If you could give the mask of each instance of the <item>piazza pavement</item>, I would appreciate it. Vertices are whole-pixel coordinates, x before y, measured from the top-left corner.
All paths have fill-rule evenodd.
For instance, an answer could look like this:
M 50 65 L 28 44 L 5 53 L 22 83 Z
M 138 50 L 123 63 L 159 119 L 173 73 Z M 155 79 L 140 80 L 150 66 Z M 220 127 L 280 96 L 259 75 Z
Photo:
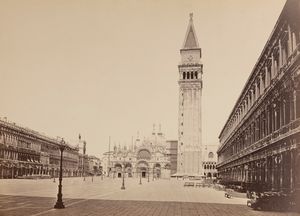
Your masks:
M 58 179 L 54 182 L 53 179 L 34 180 L 14 179 L 0 179 L 0 216 L 12 216 L 65 215 L 90 215 L 159 216 L 183 216 L 188 215 L 221 216 L 226 215 L 231 216 L 266 215 L 275 216 L 279 215 L 300 216 L 299 213 L 286 212 L 254 211 L 246 205 L 247 199 L 242 196 L 236 197 L 229 199 L 224 197 L 224 191 L 219 191 L 212 188 L 183 187 L 185 181 L 175 179 L 169 180 L 152 180 L 142 179 L 142 185 L 140 185 L 138 178 L 125 179 L 126 190 L 121 190 L 122 179 L 118 179 L 95 177 L 86 177 L 85 181 L 81 178 L 67 178 L 63 179 L 63 199 L 66 209 L 54 209 L 53 207 L 56 202 Z

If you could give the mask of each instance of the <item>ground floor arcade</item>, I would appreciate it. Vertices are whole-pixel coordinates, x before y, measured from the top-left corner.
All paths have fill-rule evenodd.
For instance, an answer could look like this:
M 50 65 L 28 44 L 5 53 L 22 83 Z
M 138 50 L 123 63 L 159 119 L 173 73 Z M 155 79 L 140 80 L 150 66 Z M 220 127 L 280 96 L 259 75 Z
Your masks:
M 232 184 L 241 185 L 254 190 L 263 191 L 279 191 L 288 193 L 300 190 L 300 141 L 297 133 L 277 142 L 268 145 L 264 148 L 222 166 L 218 168 L 220 180 L 225 184 Z
M 147 178 L 157 179 L 160 178 L 170 178 L 171 172 L 169 163 L 153 163 L 145 161 L 139 161 L 136 163 L 128 163 L 130 162 L 121 163 L 117 162 L 113 164 L 113 166 L 110 170 L 109 176 L 113 176 L 113 178 L 121 178 L 124 171 L 124 176 L 128 177 Z

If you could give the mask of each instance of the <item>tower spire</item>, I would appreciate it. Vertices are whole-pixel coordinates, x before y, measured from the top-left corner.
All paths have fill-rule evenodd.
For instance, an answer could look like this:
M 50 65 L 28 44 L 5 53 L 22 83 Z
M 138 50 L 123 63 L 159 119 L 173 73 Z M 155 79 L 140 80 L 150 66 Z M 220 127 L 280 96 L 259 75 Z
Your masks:
M 185 38 L 182 49 L 188 49 L 199 48 L 198 40 L 196 34 L 195 29 L 193 23 L 193 13 L 190 13 L 189 15 L 190 17 L 188 26 Z

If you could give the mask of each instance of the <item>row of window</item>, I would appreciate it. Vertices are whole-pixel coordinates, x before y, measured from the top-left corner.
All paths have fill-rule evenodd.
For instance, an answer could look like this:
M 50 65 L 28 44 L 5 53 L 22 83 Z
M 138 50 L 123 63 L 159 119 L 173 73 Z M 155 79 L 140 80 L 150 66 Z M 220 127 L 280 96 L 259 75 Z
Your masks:
M 288 61 L 288 59 L 293 53 L 299 45 L 300 39 L 300 32 L 297 32 L 289 26 L 285 26 L 284 34 L 287 34 L 286 37 L 281 37 L 285 39 L 275 41 L 277 46 L 272 47 L 272 53 L 270 51 L 269 58 L 264 59 L 263 65 L 260 69 L 260 73 L 253 82 L 251 87 L 242 99 L 240 105 L 235 108 L 235 113 L 228 122 L 226 128 L 224 132 L 225 136 L 223 139 L 225 140 L 250 109 L 253 105 L 256 100 L 260 97 L 271 83 L 271 80 L 276 77 L 279 73 L 280 69 L 284 67 Z
M 185 79 L 183 80 L 188 79 L 198 79 L 198 72 L 197 71 L 193 72 L 192 71 L 190 72 L 183 72 L 182 75 L 182 79 Z
M 37 155 L 33 155 L 10 150 L 0 149 L 0 158 L 14 160 L 24 161 L 29 162 L 40 162 L 40 157 Z
M 274 132 L 279 130 L 292 121 L 296 118 L 300 118 L 300 111 L 296 112 L 298 110 L 300 110 L 300 92 L 296 97 L 296 101 L 294 101 L 293 96 L 293 92 L 290 92 L 290 95 L 283 95 L 281 99 L 276 102 L 272 104 L 267 105 L 261 113 L 254 118 L 249 119 L 245 124 L 244 130 L 239 133 L 240 135 L 230 142 L 230 147 L 224 151 L 224 157 L 227 158 L 233 155 L 238 153 L 242 150 L 254 143 L 264 138 Z
M 216 166 L 214 165 L 204 165 L 204 169 L 216 169 Z

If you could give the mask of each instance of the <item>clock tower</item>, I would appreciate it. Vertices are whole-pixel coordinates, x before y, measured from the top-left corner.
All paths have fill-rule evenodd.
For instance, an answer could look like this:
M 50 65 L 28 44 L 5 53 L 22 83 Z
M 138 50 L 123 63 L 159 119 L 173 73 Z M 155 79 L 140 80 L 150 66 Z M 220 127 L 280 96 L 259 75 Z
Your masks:
M 202 162 L 202 128 L 201 121 L 202 123 L 201 108 L 202 86 L 202 72 L 203 66 L 201 62 L 201 49 L 199 46 L 193 23 L 193 14 L 190 14 L 190 18 L 182 49 L 180 49 L 181 61 L 179 66 L 178 64 L 179 74 L 179 106 L 178 129 L 178 146 L 177 169 L 177 174 L 193 176 L 198 176 L 203 175 Z

